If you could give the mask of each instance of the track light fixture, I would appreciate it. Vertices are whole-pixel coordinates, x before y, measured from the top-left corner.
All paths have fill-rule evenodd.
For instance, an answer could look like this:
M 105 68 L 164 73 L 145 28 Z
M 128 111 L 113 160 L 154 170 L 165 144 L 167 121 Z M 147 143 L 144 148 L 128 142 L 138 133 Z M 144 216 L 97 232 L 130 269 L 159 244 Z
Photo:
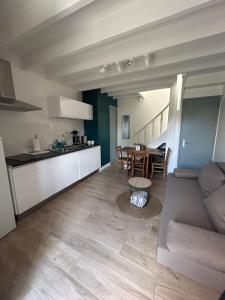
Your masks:
M 127 59 L 112 63 L 105 65 L 104 65 L 100 68 L 99 73 L 102 74 L 106 72 L 110 68 L 116 66 L 116 71 L 120 73 L 125 70 L 133 64 L 135 58 L 131 58 Z M 152 59 L 153 54 L 148 54 L 148 53 L 138 57 L 136 58 L 140 58 L 144 56 L 144 63 L 146 67 L 150 66 L 150 63 Z
M 128 59 L 126 62 L 126 66 L 129 66 L 127 67 L 131 66 L 131 65 L 133 61 L 132 59 Z
M 102 74 L 107 70 L 107 65 L 104 65 L 100 70 L 99 72 Z
M 122 71 L 121 66 L 119 61 L 118 63 L 117 61 L 116 66 L 117 66 L 117 70 L 120 74 Z
M 144 62 L 146 67 L 148 67 L 150 63 L 150 61 L 149 54 L 145 54 L 144 57 Z

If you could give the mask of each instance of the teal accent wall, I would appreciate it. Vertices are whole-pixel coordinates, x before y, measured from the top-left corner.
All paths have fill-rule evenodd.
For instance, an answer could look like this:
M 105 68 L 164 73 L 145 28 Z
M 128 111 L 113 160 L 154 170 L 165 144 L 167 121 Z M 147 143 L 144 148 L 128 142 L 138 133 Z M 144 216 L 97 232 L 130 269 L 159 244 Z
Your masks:
M 85 134 L 88 138 L 88 140 L 95 140 L 95 142 L 101 146 L 101 164 L 102 166 L 110 162 L 110 129 L 109 110 L 110 106 L 117 107 L 117 101 L 111 97 L 106 93 L 101 93 L 101 89 L 94 89 L 96 90 L 83 91 L 83 102 L 93 105 L 93 120 L 89 121 L 90 120 L 84 120 L 84 130 Z

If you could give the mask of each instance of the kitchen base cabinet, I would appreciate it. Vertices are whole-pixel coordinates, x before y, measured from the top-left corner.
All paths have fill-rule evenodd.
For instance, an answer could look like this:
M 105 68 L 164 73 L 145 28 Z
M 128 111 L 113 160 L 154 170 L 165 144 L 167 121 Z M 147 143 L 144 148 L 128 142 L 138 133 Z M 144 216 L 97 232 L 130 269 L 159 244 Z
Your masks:
M 98 146 L 93 148 L 84 150 L 80 152 L 79 162 L 80 164 L 80 179 L 81 179 L 90 174 L 96 170 L 100 168 L 101 164 L 101 157 L 100 150 L 100 146 Z
M 93 148 L 62 155 L 52 158 L 43 160 L 29 164 L 13 168 L 9 166 L 9 171 L 12 190 L 15 210 L 17 215 L 19 215 L 46 199 L 62 190 L 100 168 L 100 147 L 93 147 Z

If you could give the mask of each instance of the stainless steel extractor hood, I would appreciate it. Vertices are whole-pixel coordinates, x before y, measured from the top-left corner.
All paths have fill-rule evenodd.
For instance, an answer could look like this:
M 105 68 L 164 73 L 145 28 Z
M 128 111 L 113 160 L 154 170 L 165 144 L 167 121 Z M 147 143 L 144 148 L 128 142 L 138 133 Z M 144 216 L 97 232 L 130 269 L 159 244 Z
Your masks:
M 17 111 L 24 112 L 28 111 L 41 110 L 41 108 L 32 105 L 16 99 L 11 68 L 10 62 L 0 59 L 0 110 L 4 110 Z

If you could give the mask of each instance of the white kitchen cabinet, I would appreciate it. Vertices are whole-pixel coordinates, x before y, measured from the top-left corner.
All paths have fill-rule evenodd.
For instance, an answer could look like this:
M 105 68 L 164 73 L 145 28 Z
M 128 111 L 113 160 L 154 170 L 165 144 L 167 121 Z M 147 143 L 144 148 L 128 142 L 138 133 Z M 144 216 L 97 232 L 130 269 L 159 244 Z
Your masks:
M 95 147 L 81 151 L 80 154 L 79 160 L 80 166 L 80 177 L 81 179 L 90 174 L 96 170 L 100 168 L 101 164 L 101 157 L 100 150 L 100 146 L 96 146 L 98 147 Z
M 30 164 L 11 169 L 11 175 L 13 183 L 14 191 L 14 202 L 16 202 L 16 213 L 20 214 L 27 210 L 70 185 L 79 180 L 79 152 L 72 153 L 44 160 Z
M 50 117 L 74 118 L 78 119 L 91 120 L 93 119 L 93 109 L 92 105 L 87 104 L 81 101 L 79 101 L 65 97 L 59 96 L 55 97 L 49 97 L 47 101 L 48 107 L 48 113 Z
M 95 147 L 46 159 L 37 162 L 13 168 L 9 166 L 9 170 L 13 195 L 14 206 L 16 211 L 16 214 L 19 215 L 46 199 L 88 175 L 100 168 L 100 146 Z
M 79 174 L 80 174 L 79 167 L 79 152 L 75 152 L 69 154 L 63 155 L 64 157 L 64 163 L 66 164 L 66 168 L 63 170 L 65 171 L 64 174 L 65 186 L 68 186 L 72 184 L 80 179 Z

